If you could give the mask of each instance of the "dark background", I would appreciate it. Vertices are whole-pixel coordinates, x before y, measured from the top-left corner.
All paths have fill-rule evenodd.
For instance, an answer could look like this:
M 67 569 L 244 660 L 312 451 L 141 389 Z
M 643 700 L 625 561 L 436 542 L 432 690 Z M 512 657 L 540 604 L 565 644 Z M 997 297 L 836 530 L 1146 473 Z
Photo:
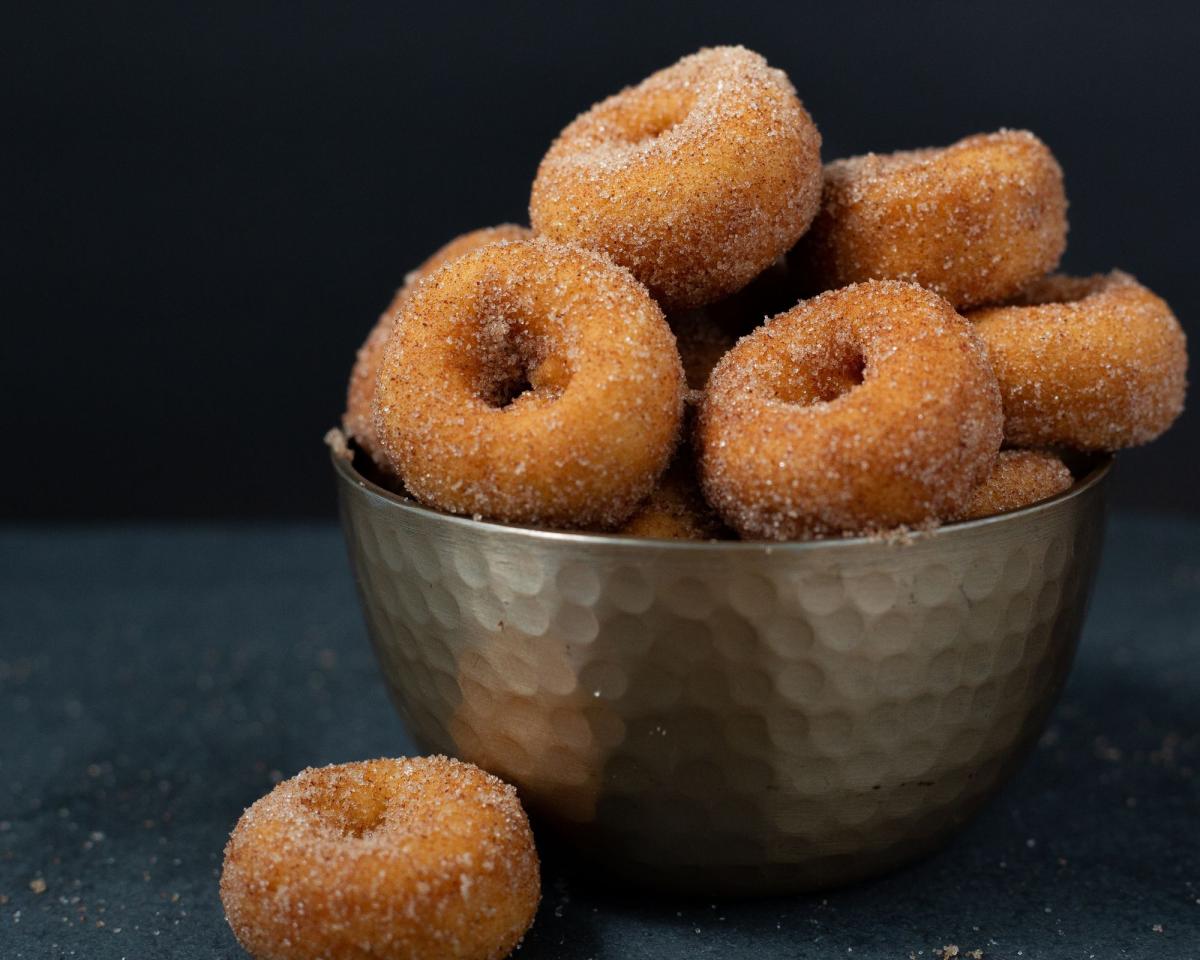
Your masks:
M 8 455 L 0 479 L 0 518 L 283 517 L 331 514 L 334 496 L 320 436 L 338 417 L 353 351 L 405 272 L 448 238 L 478 226 L 525 218 L 529 184 L 545 147 L 563 125 L 597 99 L 706 44 L 745 43 L 787 70 L 824 134 L 825 156 L 944 143 L 1001 126 L 1029 127 L 1051 144 L 1066 170 L 1072 228 L 1065 268 L 1082 273 L 1122 266 L 1167 298 L 1197 341 L 1196 177 L 1200 20 L 1190 5 L 1137 3 L 876 4 L 606 3 L 564 7 L 523 3 L 198 4 L 68 5 L 52 17 L 28 7 L 1 24 L 4 82 L 0 269 L 4 282 L 0 425 Z M 1200 417 L 1186 415 L 1164 440 L 1122 456 L 1116 495 L 1123 506 L 1200 510 L 1189 475 L 1200 439 Z

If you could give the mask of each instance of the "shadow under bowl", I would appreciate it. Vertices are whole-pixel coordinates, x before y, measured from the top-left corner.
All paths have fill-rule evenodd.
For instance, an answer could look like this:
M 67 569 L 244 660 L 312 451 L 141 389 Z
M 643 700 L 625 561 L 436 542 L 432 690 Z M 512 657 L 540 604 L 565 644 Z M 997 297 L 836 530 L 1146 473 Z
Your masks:
M 441 514 L 378 487 L 334 455 L 343 527 L 373 645 L 394 701 L 422 747 L 468 760 L 515 784 L 529 809 L 581 852 L 623 876 L 664 889 L 710 895 L 741 895 L 809 891 L 879 874 L 936 849 L 999 789 L 1037 738 L 1068 674 L 1101 550 L 1108 457 L 1082 461 L 1070 491 L 1034 506 L 989 518 L 944 526 L 902 542 L 860 538 L 799 543 L 677 542 L 526 529 Z

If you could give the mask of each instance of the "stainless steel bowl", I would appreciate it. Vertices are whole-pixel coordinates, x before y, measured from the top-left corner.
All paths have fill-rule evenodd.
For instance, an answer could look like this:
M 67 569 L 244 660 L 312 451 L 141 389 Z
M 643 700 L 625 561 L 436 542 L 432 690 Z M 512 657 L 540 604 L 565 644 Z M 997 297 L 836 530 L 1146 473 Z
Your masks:
M 523 529 L 440 514 L 384 491 L 335 455 L 343 525 L 372 641 L 396 704 L 423 747 L 469 760 L 515 783 L 533 812 L 598 861 L 642 882 L 699 892 L 744 894 L 810 890 L 878 874 L 932 850 L 968 819 L 1007 778 L 1041 730 L 1072 662 L 1099 554 L 1107 460 L 1092 461 L 1070 492 L 1033 507 L 988 519 L 946 526 L 906 543 L 861 539 L 789 544 L 668 542 Z

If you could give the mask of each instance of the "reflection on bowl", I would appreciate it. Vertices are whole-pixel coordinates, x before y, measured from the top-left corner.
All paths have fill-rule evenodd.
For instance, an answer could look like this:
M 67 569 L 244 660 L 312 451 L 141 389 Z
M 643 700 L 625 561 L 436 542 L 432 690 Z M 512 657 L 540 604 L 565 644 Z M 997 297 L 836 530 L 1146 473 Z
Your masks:
M 671 542 L 541 531 L 473 521 L 431 511 L 374 485 L 335 454 L 342 522 L 374 646 L 395 702 L 423 747 L 467 759 L 515 783 L 529 808 L 592 858 L 641 882 L 698 892 L 745 894 L 810 890 L 880 873 L 935 848 L 999 788 L 1040 733 L 1072 661 L 1099 555 L 1107 458 L 1085 462 L 1071 491 L 1033 507 L 978 521 L 949 525 L 906 542 L 859 539 L 787 544 Z

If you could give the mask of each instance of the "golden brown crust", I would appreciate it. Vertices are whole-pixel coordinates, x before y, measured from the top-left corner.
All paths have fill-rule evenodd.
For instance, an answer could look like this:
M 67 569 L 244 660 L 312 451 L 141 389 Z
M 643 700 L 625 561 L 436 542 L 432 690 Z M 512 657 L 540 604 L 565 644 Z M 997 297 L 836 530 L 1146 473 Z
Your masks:
M 452 261 L 485 246 L 502 241 L 514 241 L 531 239 L 534 233 L 530 228 L 512 223 L 506 223 L 495 226 L 481 228 L 461 235 L 442 246 L 416 268 L 405 276 L 405 286 L 411 288 L 418 282 Z
M 869 279 L 895 279 L 915 282 L 932 289 L 960 308 L 995 302 L 1013 296 L 1057 265 L 1066 246 L 1066 202 L 1061 168 L 1047 146 L 1028 131 L 1005 131 L 968 137 L 948 147 L 865 155 L 836 161 L 826 165 L 822 207 L 799 250 L 817 286 L 826 290 Z
M 409 492 L 424 503 L 450 512 L 551 527 L 615 527 L 625 520 L 652 488 L 674 452 L 682 414 L 684 376 L 673 336 L 657 304 L 628 272 L 595 253 L 535 240 L 495 244 L 458 259 L 422 281 L 404 303 L 380 370 L 375 408 L 376 433 Z
M 532 923 L 540 897 L 539 863 L 528 821 L 512 787 L 473 766 L 443 757 L 367 761 L 307 770 L 280 785 L 245 811 L 229 839 L 220 884 L 221 899 L 231 928 L 244 948 L 259 960 L 363 960 L 392 957 L 408 960 L 496 960 L 509 954 Z
M 929 523 L 963 509 L 974 486 L 987 476 L 1000 444 L 1002 417 L 999 394 L 985 351 L 969 324 L 940 297 L 913 284 L 877 280 L 820 295 L 772 319 L 729 352 L 713 372 L 702 402 L 698 431 L 701 476 L 707 499 L 742 537 L 782 540 L 880 530 Z
M 738 46 L 703 50 L 592 107 L 564 129 L 542 160 L 531 194 L 530 215 L 534 230 L 551 238 L 597 249 L 631 270 L 666 309 L 684 309 L 709 303 L 742 287 L 788 250 L 808 227 L 820 203 L 820 135 L 784 73 L 769 67 L 761 56 Z
M 975 487 L 966 508 L 953 519 L 961 520 L 976 519 L 1028 506 L 1057 495 L 1069 489 L 1073 482 L 1072 474 L 1060 458 L 1048 451 L 1014 450 L 1001 451 L 987 479 Z
M 1167 304 L 1128 274 L 1118 271 L 1090 277 L 1051 276 L 1035 285 L 1014 305 L 978 310 L 968 315 L 988 347 L 1004 401 L 1006 441 L 1021 446 L 1063 445 L 1086 450 L 1113 450 L 1145 443 L 1162 434 L 1182 412 L 1186 393 L 1187 355 L 1185 334 Z
M 357 352 L 347 389 L 346 411 L 343 416 L 343 430 L 385 475 L 391 473 L 390 464 L 375 435 L 372 406 L 378 369 L 393 322 L 405 298 L 417 282 L 443 265 L 471 251 L 495 242 L 530 238 L 533 234 L 528 228 L 512 224 L 504 224 L 473 231 L 458 237 L 443 246 L 405 277 L 403 286 L 397 290 L 387 309 L 382 313 Z
M 346 407 L 342 420 L 343 430 L 385 475 L 391 474 L 390 464 L 378 441 L 374 429 L 372 407 L 379 364 L 397 312 L 407 292 L 406 285 L 397 291 L 388 307 L 379 317 L 356 354 L 347 389 Z

